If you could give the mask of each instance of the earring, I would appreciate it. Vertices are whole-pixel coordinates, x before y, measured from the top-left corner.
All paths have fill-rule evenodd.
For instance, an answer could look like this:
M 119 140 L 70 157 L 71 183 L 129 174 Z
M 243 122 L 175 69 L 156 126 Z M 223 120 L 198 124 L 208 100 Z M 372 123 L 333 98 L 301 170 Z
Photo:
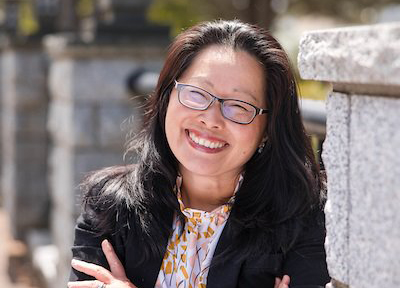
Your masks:
M 258 153 L 261 154 L 263 150 L 268 139 L 268 137 L 269 136 L 265 135 L 264 136 L 261 143 L 258 148 Z
M 265 141 L 264 141 L 259 145 L 258 149 L 258 153 L 261 154 L 265 146 Z

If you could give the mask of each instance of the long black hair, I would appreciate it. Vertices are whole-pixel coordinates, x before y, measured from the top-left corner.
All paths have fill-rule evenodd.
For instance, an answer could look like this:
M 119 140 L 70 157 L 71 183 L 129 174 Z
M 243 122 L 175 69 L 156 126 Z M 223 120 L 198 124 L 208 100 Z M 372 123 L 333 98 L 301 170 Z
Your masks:
M 105 231 L 110 228 L 110 218 L 132 213 L 146 240 L 144 247 L 147 256 L 161 254 L 165 244 L 164 240 L 170 235 L 172 223 L 165 222 L 165 218 L 175 212 L 178 216 L 182 217 L 174 190 L 178 169 L 178 163 L 167 142 L 165 130 L 165 118 L 170 94 L 173 88 L 173 83 L 190 65 L 201 50 L 212 45 L 220 45 L 247 52 L 256 58 L 263 66 L 267 89 L 265 93 L 266 103 L 269 109 L 266 132 L 267 140 L 265 147 L 261 153 L 256 152 L 245 166 L 244 180 L 235 197 L 230 216 L 231 231 L 235 236 L 228 250 L 239 252 L 244 256 L 255 251 L 274 249 L 285 252 L 291 247 L 307 216 L 321 209 L 324 200 L 321 193 L 324 189 L 309 139 L 302 124 L 294 75 L 287 55 L 279 43 L 264 29 L 235 20 L 231 21 L 218 20 L 199 24 L 186 30 L 175 39 L 170 47 L 154 93 L 148 98 L 144 128 L 128 145 L 128 151 L 136 151 L 138 158 L 137 165 L 122 168 L 111 168 L 92 175 L 86 182 L 87 190 L 85 204 L 103 204 L 103 214 L 99 214 L 99 227 Z M 115 213 L 107 213 L 112 208 Z M 92 192 L 100 190 L 100 194 Z M 95 189 L 89 187 L 101 187 Z

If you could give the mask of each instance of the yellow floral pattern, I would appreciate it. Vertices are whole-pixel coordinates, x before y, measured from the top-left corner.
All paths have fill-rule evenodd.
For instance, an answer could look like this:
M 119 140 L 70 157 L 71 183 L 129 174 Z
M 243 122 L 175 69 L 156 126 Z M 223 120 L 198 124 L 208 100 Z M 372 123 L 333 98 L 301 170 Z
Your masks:
M 178 201 L 180 205 L 180 208 L 185 217 L 184 230 L 182 234 L 179 233 L 181 225 L 179 218 L 175 215 L 173 223 L 173 232 L 169 240 L 160 270 L 156 283 L 155 288 L 168 288 L 172 287 L 189 288 L 205 288 L 210 264 L 219 239 L 230 213 L 230 208 L 234 200 L 233 195 L 227 204 L 221 206 L 210 212 L 189 208 L 185 208 L 182 201 L 180 189 L 182 182 L 182 177 L 178 176 L 176 185 Z M 234 193 L 235 194 L 243 180 L 243 176 L 241 174 L 239 180 L 236 186 Z

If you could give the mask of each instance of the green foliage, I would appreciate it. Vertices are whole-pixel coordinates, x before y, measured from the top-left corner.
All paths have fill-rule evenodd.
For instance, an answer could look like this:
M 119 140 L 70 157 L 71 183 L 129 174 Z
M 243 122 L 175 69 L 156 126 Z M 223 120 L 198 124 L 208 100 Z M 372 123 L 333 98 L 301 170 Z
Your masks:
M 93 0 L 79 0 L 75 5 L 76 13 L 78 16 L 83 17 L 87 17 L 91 16 L 94 12 L 94 5 Z
M 212 18 L 208 12 L 207 7 L 202 1 L 196 0 L 189 1 L 185 0 L 154 0 L 148 12 L 148 19 L 156 23 L 167 25 L 171 27 L 171 36 L 175 36 L 179 34 L 182 30 L 195 24 L 199 22 L 207 20 L 211 20 Z
M 329 0 L 330 1 L 324 0 L 325 1 L 317 0 L 291 0 L 289 7 L 289 12 L 293 12 L 297 14 L 316 14 L 330 16 L 334 18 L 346 21 L 360 23 L 362 19 L 362 14 L 363 10 L 367 8 L 372 9 L 377 11 L 382 8 L 390 4 L 400 4 L 400 0 Z
M 24 0 L 26 1 L 21 1 L 19 6 L 18 9 L 18 32 L 23 36 L 27 36 L 32 35 L 39 31 L 39 25 L 34 10 L 32 1 Z
M 184 29 L 201 21 L 216 19 L 240 19 L 246 22 L 255 23 L 262 27 L 269 28 L 276 14 L 272 11 L 268 0 L 207 0 L 154 0 L 151 5 L 148 14 L 148 19 L 154 22 L 170 26 L 172 36 L 179 34 Z
M 299 90 L 300 92 L 300 96 L 303 98 L 315 100 L 326 100 L 326 98 L 328 94 L 331 89 L 330 85 L 326 83 L 318 81 L 303 80 L 299 80 L 298 83 Z

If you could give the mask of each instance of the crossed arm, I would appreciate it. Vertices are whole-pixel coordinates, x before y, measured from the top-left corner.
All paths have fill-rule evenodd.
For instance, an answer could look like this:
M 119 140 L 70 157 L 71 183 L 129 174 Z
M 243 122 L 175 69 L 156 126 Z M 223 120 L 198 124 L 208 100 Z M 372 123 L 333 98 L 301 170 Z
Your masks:
M 79 260 L 73 259 L 71 263 L 72 267 L 77 270 L 95 278 L 96 280 L 73 281 L 68 283 L 68 288 L 96 288 L 100 287 L 113 288 L 139 288 L 130 282 L 125 273 L 125 270 L 122 264 L 118 258 L 112 246 L 108 240 L 103 240 L 101 246 L 110 268 L 110 270 L 98 265 Z M 286 275 L 281 279 L 276 277 L 274 288 L 289 288 L 290 277 Z

